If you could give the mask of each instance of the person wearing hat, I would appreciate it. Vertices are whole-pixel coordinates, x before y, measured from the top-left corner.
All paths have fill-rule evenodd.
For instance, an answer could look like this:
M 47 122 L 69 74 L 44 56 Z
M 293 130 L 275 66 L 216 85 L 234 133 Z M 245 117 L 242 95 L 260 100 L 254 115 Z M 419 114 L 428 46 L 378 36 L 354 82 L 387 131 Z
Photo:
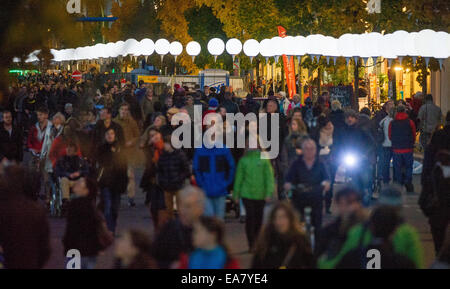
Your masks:
M 353 226 L 347 235 L 347 239 L 339 252 L 334 256 L 321 256 L 318 261 L 318 267 L 323 269 L 342 268 L 355 268 L 366 269 L 371 258 L 361 260 L 361 253 L 364 257 L 369 249 L 375 249 L 379 251 L 381 259 L 380 266 L 383 269 L 403 269 L 414 268 L 419 269 L 423 268 L 423 251 L 417 230 L 412 226 L 404 222 L 402 214 L 402 188 L 398 185 L 394 184 L 386 186 L 381 190 L 377 205 L 372 212 L 369 221 Z
M 213 97 L 213 98 L 210 99 L 208 103 L 208 108 L 203 114 L 202 118 L 202 122 L 204 122 L 204 120 L 205 116 L 211 113 L 216 113 L 217 109 L 219 105 L 219 103 L 217 99 Z

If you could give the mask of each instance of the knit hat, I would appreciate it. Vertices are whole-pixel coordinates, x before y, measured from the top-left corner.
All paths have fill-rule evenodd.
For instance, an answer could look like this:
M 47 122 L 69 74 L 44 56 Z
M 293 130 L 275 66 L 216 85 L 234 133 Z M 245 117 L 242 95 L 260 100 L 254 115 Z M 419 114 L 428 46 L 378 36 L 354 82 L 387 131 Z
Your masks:
M 279 94 L 282 98 L 285 98 L 286 96 L 286 92 L 282 91 L 280 91 Z
M 212 108 L 217 108 L 219 104 L 217 99 L 215 98 L 211 98 L 209 101 L 209 107 Z

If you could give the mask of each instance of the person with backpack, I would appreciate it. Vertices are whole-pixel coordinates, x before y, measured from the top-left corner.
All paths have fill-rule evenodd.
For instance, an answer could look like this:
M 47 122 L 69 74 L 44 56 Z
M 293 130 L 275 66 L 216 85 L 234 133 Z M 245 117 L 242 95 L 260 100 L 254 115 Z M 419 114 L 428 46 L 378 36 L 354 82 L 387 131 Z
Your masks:
M 414 161 L 413 153 L 416 135 L 416 128 L 414 122 L 408 117 L 405 106 L 401 105 L 397 105 L 397 112 L 393 121 L 389 125 L 389 138 L 392 142 L 393 158 L 393 164 L 394 182 L 405 186 L 408 193 L 412 193 L 415 191 L 412 182 L 413 161 Z
M 217 142 L 213 143 L 211 149 L 206 146 L 195 149 L 193 160 L 193 169 L 197 185 L 205 191 L 207 197 L 206 202 L 205 214 L 209 216 L 214 216 L 223 220 L 225 216 L 225 209 L 226 197 L 228 193 L 228 187 L 233 182 L 235 170 L 235 164 L 234 159 L 229 149 L 224 144 Z
M 322 269 L 345 268 L 366 268 L 370 259 L 366 258 L 368 250 L 375 249 L 380 253 L 381 261 L 381 268 L 386 269 L 415 268 L 419 269 L 423 268 L 423 250 L 420 241 L 419 235 L 415 228 L 404 222 L 402 214 L 402 200 L 401 187 L 397 184 L 386 186 L 381 191 L 377 206 L 373 211 L 368 221 L 364 223 L 356 225 L 349 230 L 346 240 L 338 254 L 331 257 L 325 256 L 321 256 L 318 261 L 318 267 Z

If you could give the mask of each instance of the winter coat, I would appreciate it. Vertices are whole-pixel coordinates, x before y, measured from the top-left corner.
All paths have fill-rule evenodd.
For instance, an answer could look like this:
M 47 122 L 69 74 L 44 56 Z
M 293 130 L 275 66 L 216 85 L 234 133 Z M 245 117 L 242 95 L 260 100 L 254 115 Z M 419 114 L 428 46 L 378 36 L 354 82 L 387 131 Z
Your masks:
M 442 120 L 442 113 L 440 107 L 436 106 L 432 101 L 428 101 L 423 105 L 422 105 L 419 111 L 418 115 L 418 119 L 420 119 L 420 125 L 421 131 L 425 132 L 426 133 L 431 133 L 441 124 Z
M 128 184 L 127 165 L 127 161 L 124 155 L 120 146 L 116 142 L 112 144 L 105 143 L 99 147 L 97 152 L 99 171 L 99 188 L 108 188 L 114 193 L 121 194 L 125 192 Z M 113 153 L 113 147 L 115 150 Z
M 59 177 L 63 178 L 64 177 L 69 179 L 70 180 L 76 180 L 83 176 L 87 176 L 89 172 L 89 168 L 87 163 L 85 160 L 78 156 L 68 156 L 66 155 L 57 161 L 55 168 L 55 174 Z M 68 176 L 71 174 L 76 172 L 80 172 L 80 177 L 72 179 Z
M 9 269 L 42 269 L 50 257 L 50 239 L 48 218 L 46 210 L 38 203 L 22 195 L 6 196 L 3 191 L 0 195 L 0 242 L 5 260 L 5 267 Z
M 403 223 L 396 228 L 392 236 L 392 243 L 394 252 L 406 257 L 413 262 L 416 268 L 423 268 L 423 254 L 419 236 L 416 230 L 412 226 Z M 367 247 L 373 239 L 373 236 L 369 229 L 364 229 L 364 224 L 358 224 L 349 231 L 347 238 L 340 251 L 337 255 L 329 259 L 323 256 L 324 257 L 319 258 L 318 267 L 324 269 L 331 269 L 337 266 L 345 255 L 359 246 L 361 238 L 362 240 L 362 246 Z
M 82 198 L 77 198 L 70 201 L 68 208 L 67 223 L 64 236 L 62 240 L 64 247 L 64 256 L 68 250 L 76 248 L 80 251 L 81 256 L 86 257 L 91 257 L 96 256 L 103 250 L 113 242 L 113 235 L 108 236 L 109 231 L 107 231 L 105 221 L 102 214 L 95 206 L 95 205 L 91 199 L 84 197 Z
M 11 136 L 8 131 L 4 129 L 4 124 L 0 122 L 0 160 L 4 158 L 13 161 L 22 162 L 23 158 L 23 135 L 22 130 L 17 127 L 13 125 L 12 127 Z
M 188 160 L 185 154 L 182 150 L 175 150 L 171 152 L 164 151 L 160 157 L 157 164 L 157 179 L 159 184 L 163 190 L 168 191 L 176 191 L 182 188 L 185 180 L 190 177 L 191 174 Z
M 302 234 L 297 234 L 294 236 L 285 236 L 275 233 L 270 236 L 270 240 L 268 240 L 268 245 L 267 252 L 264 253 L 257 250 L 253 258 L 251 268 L 254 269 L 280 269 L 280 267 L 291 269 L 310 269 L 315 268 L 315 263 L 311 247 L 306 237 Z M 286 260 L 287 254 L 292 254 L 290 260 Z M 288 251 L 292 250 L 293 254 Z M 287 262 L 287 264 L 283 264 L 283 262 Z
M 413 152 L 416 134 L 416 128 L 414 122 L 409 118 L 407 114 L 403 112 L 396 113 L 395 119 L 389 124 L 389 138 L 392 143 L 392 148 L 394 153 L 409 153 Z
M 222 104 L 225 108 L 227 112 L 227 113 L 231 113 L 235 114 L 239 112 L 239 107 L 236 103 L 229 99 L 225 99 Z
M 255 200 L 263 200 L 273 195 L 275 189 L 274 174 L 270 160 L 261 158 L 261 151 L 257 150 L 250 150 L 240 160 L 237 166 L 233 194 L 234 198 L 243 198 Z
M 235 163 L 232 155 L 229 149 L 225 147 L 221 148 L 215 146 L 209 149 L 205 147 L 195 149 L 193 161 L 193 169 L 195 176 L 197 185 L 201 187 L 205 192 L 207 197 L 216 197 L 225 196 L 228 194 L 227 189 L 233 180 L 235 172 Z

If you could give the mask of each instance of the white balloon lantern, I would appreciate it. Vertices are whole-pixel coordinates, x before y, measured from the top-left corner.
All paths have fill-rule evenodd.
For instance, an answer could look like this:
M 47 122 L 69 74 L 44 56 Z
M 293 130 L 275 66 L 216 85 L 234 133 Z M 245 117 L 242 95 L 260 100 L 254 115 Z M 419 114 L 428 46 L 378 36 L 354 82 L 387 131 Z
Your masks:
M 334 62 L 334 65 L 336 65 L 336 61 L 338 56 L 339 56 L 338 45 L 338 41 L 336 38 L 328 36 L 326 36 L 324 40 L 323 54 L 326 58 L 327 60 L 327 64 L 329 64 L 329 60 L 331 56 L 332 57 Z
M 257 40 L 253 39 L 248 39 L 250 40 L 245 41 L 243 46 L 243 50 L 246 56 L 250 57 L 251 63 L 253 59 L 253 58 L 259 54 L 260 50 L 260 44 Z
M 436 32 L 432 30 L 428 29 L 426 29 L 419 32 L 418 33 L 415 38 L 415 46 L 418 53 L 425 59 L 426 65 L 428 68 L 429 61 L 432 56 L 433 58 L 433 48 L 432 46 L 436 44 L 439 45 L 441 44 L 434 43 L 435 36 Z
M 225 45 L 223 41 L 221 39 L 217 38 L 214 38 L 210 40 L 207 45 L 207 48 L 210 54 L 214 56 L 215 62 L 217 58 L 217 57 L 223 53 L 225 49 Z
M 136 50 L 136 54 L 135 52 L 134 56 L 139 56 L 143 55 L 145 57 L 146 63 L 147 61 L 149 56 L 153 54 L 155 50 L 155 44 L 152 39 L 145 38 L 140 41 Z
M 226 44 L 226 49 L 227 53 L 231 55 L 234 61 L 236 55 L 240 53 L 242 50 L 242 45 L 241 41 L 235 38 L 231 38 L 233 39 L 229 39 Z
M 161 62 L 162 64 L 163 60 L 164 55 L 168 54 L 170 49 L 170 44 L 168 40 L 164 39 L 160 39 L 155 42 L 155 52 L 161 56 Z
M 450 57 L 450 36 L 449 34 L 445 32 L 439 31 L 440 32 L 436 32 L 435 37 L 433 41 L 433 53 L 434 57 L 438 60 L 440 67 L 441 71 L 442 69 L 443 63 L 446 58 Z
M 186 49 L 187 54 L 191 56 L 192 58 L 192 62 L 194 62 L 196 56 L 200 54 L 201 50 L 201 47 L 199 43 L 195 41 L 192 41 L 187 44 Z
M 351 34 L 345 34 L 341 36 L 340 36 L 338 40 L 338 50 L 340 55 L 346 58 L 347 64 L 348 66 L 349 59 L 357 55 L 356 52 L 356 39 L 355 35 Z
M 416 32 L 410 32 L 404 39 L 404 40 L 403 44 L 399 44 L 403 46 L 403 50 L 406 55 L 411 56 L 413 61 L 413 65 L 417 64 L 416 63 L 417 58 L 419 55 L 418 51 L 416 50 L 415 43 L 415 39 L 418 33 Z
M 181 43 L 177 41 L 175 41 L 171 43 L 170 42 L 169 53 L 175 57 L 175 62 L 177 57 L 177 56 L 181 54 L 183 50 L 183 47 Z
M 409 33 L 405 31 L 401 30 L 399 30 L 392 33 L 392 44 L 394 44 L 392 48 L 394 54 L 396 54 L 399 59 L 400 65 L 402 64 L 403 57 L 405 57 L 407 55 L 401 44 L 402 42 L 403 44 L 405 40 Z
M 283 55 L 282 38 L 278 36 L 271 38 L 270 40 L 272 52 L 275 58 L 275 61 L 278 62 L 279 56 Z
M 391 66 L 392 60 L 397 58 L 397 56 L 394 52 L 393 48 L 395 41 L 393 34 L 385 34 L 383 37 L 381 49 L 381 56 L 387 59 L 388 61 L 389 66 Z
M 306 53 L 306 38 L 303 36 L 295 36 L 293 42 L 294 55 L 296 55 L 298 59 L 299 65 L 301 61 L 301 57 Z
M 267 63 L 270 56 L 271 58 L 273 55 L 273 53 L 271 45 L 271 40 L 269 39 L 263 39 L 260 43 L 260 53 L 266 60 Z

